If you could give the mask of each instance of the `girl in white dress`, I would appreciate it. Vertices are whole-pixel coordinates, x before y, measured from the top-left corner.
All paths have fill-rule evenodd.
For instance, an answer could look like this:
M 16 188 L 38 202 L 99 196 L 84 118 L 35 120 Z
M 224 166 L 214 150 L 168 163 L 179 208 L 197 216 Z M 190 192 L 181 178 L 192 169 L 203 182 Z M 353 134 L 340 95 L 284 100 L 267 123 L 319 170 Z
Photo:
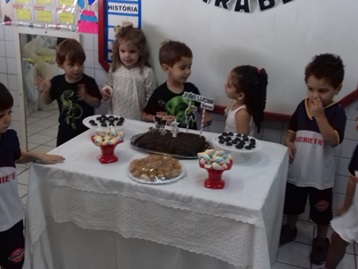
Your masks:
M 327 254 L 325 267 L 320 269 L 336 269 L 336 268 L 343 258 L 345 254 L 346 248 L 350 243 L 358 242 L 358 197 L 356 189 L 357 188 L 358 172 L 358 146 L 357 144 L 348 168 L 350 175 L 347 184 L 346 195 L 343 207 L 337 211 L 337 216 L 331 221 L 331 225 L 334 231 L 331 236 L 331 245 Z M 356 128 L 358 131 L 358 122 L 356 119 Z
M 112 62 L 105 85 L 101 90 L 103 101 L 110 100 L 108 113 L 123 117 L 129 119 L 140 120 L 143 108 L 154 90 L 157 86 L 156 78 L 154 73 L 148 62 L 149 54 L 145 36 L 141 29 L 134 28 L 132 23 L 127 23 L 122 26 L 115 27 L 116 33 L 112 51 L 113 51 Z
M 266 102 L 266 91 L 268 80 L 266 71 L 253 66 L 246 65 L 242 66 L 239 66 L 232 69 L 228 76 L 225 86 L 225 92 L 229 98 L 234 101 L 227 107 L 226 111 L 227 117 L 224 131 L 250 135 L 252 136 L 254 131 L 254 124 L 258 129 L 258 134 L 260 131 L 261 123 L 263 120 L 263 115 Z

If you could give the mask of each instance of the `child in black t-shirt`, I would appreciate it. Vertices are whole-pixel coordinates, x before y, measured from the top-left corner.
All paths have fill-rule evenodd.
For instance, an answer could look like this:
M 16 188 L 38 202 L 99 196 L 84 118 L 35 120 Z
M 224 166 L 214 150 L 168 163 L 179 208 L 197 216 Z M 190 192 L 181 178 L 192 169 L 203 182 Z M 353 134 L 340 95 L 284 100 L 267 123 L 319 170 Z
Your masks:
M 191 49 L 184 43 L 169 40 L 162 44 L 159 51 L 159 59 L 162 69 L 167 75 L 167 81 L 158 87 L 153 93 L 147 103 L 142 116 L 143 120 L 153 122 L 153 117 L 157 115 L 164 118 L 167 122 L 168 125 L 175 120 L 179 123 L 179 127 L 188 127 L 192 129 L 197 129 L 196 122 L 196 112 L 198 109 L 197 104 L 191 102 L 182 96 L 184 92 L 191 92 L 200 96 L 200 92 L 194 84 L 186 82 L 191 74 L 191 68 L 193 56 Z M 209 121 L 211 117 L 209 113 L 205 113 L 204 125 Z
M 39 77 L 36 78 L 36 85 L 41 91 L 41 98 L 45 104 L 49 104 L 56 100 L 59 108 L 59 125 L 57 139 L 57 147 L 88 129 L 82 124 L 82 120 L 89 116 L 94 115 L 94 108 L 100 107 L 100 102 L 102 98 L 100 91 L 94 79 L 88 76 L 83 73 L 84 64 L 86 56 L 82 46 L 76 39 L 65 39 L 56 47 L 56 61 L 59 67 L 65 71 L 65 74 L 56 76 L 49 80 Z

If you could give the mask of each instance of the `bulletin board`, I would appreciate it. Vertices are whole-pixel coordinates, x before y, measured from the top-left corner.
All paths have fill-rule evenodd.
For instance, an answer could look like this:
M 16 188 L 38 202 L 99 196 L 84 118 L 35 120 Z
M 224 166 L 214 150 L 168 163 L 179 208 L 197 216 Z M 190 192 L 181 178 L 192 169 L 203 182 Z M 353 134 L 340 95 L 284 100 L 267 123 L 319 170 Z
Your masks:
M 25 26 L 35 28 L 43 28 L 59 30 L 63 29 L 65 30 L 89 33 L 98 33 L 98 23 L 97 0 L 1 0 L 0 11 L 1 9 L 0 16 L 1 14 L 0 22 L 6 25 L 19 26 Z
M 111 61 L 112 55 L 112 44 L 115 38 L 115 33 L 114 28 L 118 25 L 122 24 L 124 21 L 128 21 L 132 23 L 134 27 L 141 28 L 142 24 L 142 5 L 141 0 L 110 0 L 106 1 L 104 0 L 100 0 L 99 5 L 99 29 L 100 29 L 98 38 L 99 40 L 99 61 L 103 68 L 108 71 L 109 65 Z
M 1 2 L 1 11 L 2 21 L 10 25 L 18 25 L 22 26 L 33 25 L 52 25 L 52 27 L 67 28 L 71 30 L 75 29 L 77 23 L 76 10 L 77 0 L 6 0 Z

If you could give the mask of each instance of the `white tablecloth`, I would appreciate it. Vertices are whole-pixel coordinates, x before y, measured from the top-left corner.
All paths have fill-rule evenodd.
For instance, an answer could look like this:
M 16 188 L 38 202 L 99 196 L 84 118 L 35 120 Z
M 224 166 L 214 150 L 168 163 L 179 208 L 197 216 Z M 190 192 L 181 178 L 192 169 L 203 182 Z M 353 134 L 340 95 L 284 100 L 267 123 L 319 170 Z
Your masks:
M 288 160 L 287 148 L 281 145 L 262 141 L 263 147 L 260 151 L 240 156 L 230 171 L 225 171 L 223 175 L 226 185 L 223 190 L 206 189 L 203 185 L 207 172 L 199 167 L 197 160 L 181 160 L 186 170 L 185 177 L 173 183 L 164 185 L 148 185 L 135 182 L 128 177 L 127 172 L 129 161 L 147 155 L 131 148 L 130 139 L 133 135 L 146 131 L 150 125 L 142 122 L 130 121 L 125 130 L 125 142 L 117 146 L 115 152 L 119 159 L 117 163 L 103 165 L 96 159 L 101 150 L 91 142 L 90 137 L 93 131 L 88 131 L 65 144 L 53 150 L 52 153 L 64 155 L 66 159 L 64 163 L 53 165 L 34 164 L 30 169 L 28 193 L 26 234 L 27 238 L 27 256 L 26 265 L 36 269 L 69 268 L 214 268 L 270 268 L 276 257 L 280 230 Z M 204 133 L 209 142 L 215 133 Z

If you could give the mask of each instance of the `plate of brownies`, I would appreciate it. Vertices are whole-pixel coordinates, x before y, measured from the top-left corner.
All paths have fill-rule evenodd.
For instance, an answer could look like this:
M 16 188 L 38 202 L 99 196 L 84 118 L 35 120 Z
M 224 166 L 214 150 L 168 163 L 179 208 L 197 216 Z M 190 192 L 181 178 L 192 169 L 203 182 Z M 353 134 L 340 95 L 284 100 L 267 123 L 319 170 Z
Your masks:
M 113 115 L 109 115 L 102 114 L 100 115 L 96 115 L 90 116 L 84 119 L 82 122 L 85 126 L 91 129 L 106 128 L 113 126 L 117 129 L 122 129 L 126 126 L 126 121 L 124 117 Z
M 230 132 L 223 132 L 222 134 L 214 136 L 213 139 L 213 143 L 217 146 L 224 149 L 234 152 L 247 153 L 259 151 L 262 147 L 262 142 L 253 137 L 243 134 L 236 133 Z

